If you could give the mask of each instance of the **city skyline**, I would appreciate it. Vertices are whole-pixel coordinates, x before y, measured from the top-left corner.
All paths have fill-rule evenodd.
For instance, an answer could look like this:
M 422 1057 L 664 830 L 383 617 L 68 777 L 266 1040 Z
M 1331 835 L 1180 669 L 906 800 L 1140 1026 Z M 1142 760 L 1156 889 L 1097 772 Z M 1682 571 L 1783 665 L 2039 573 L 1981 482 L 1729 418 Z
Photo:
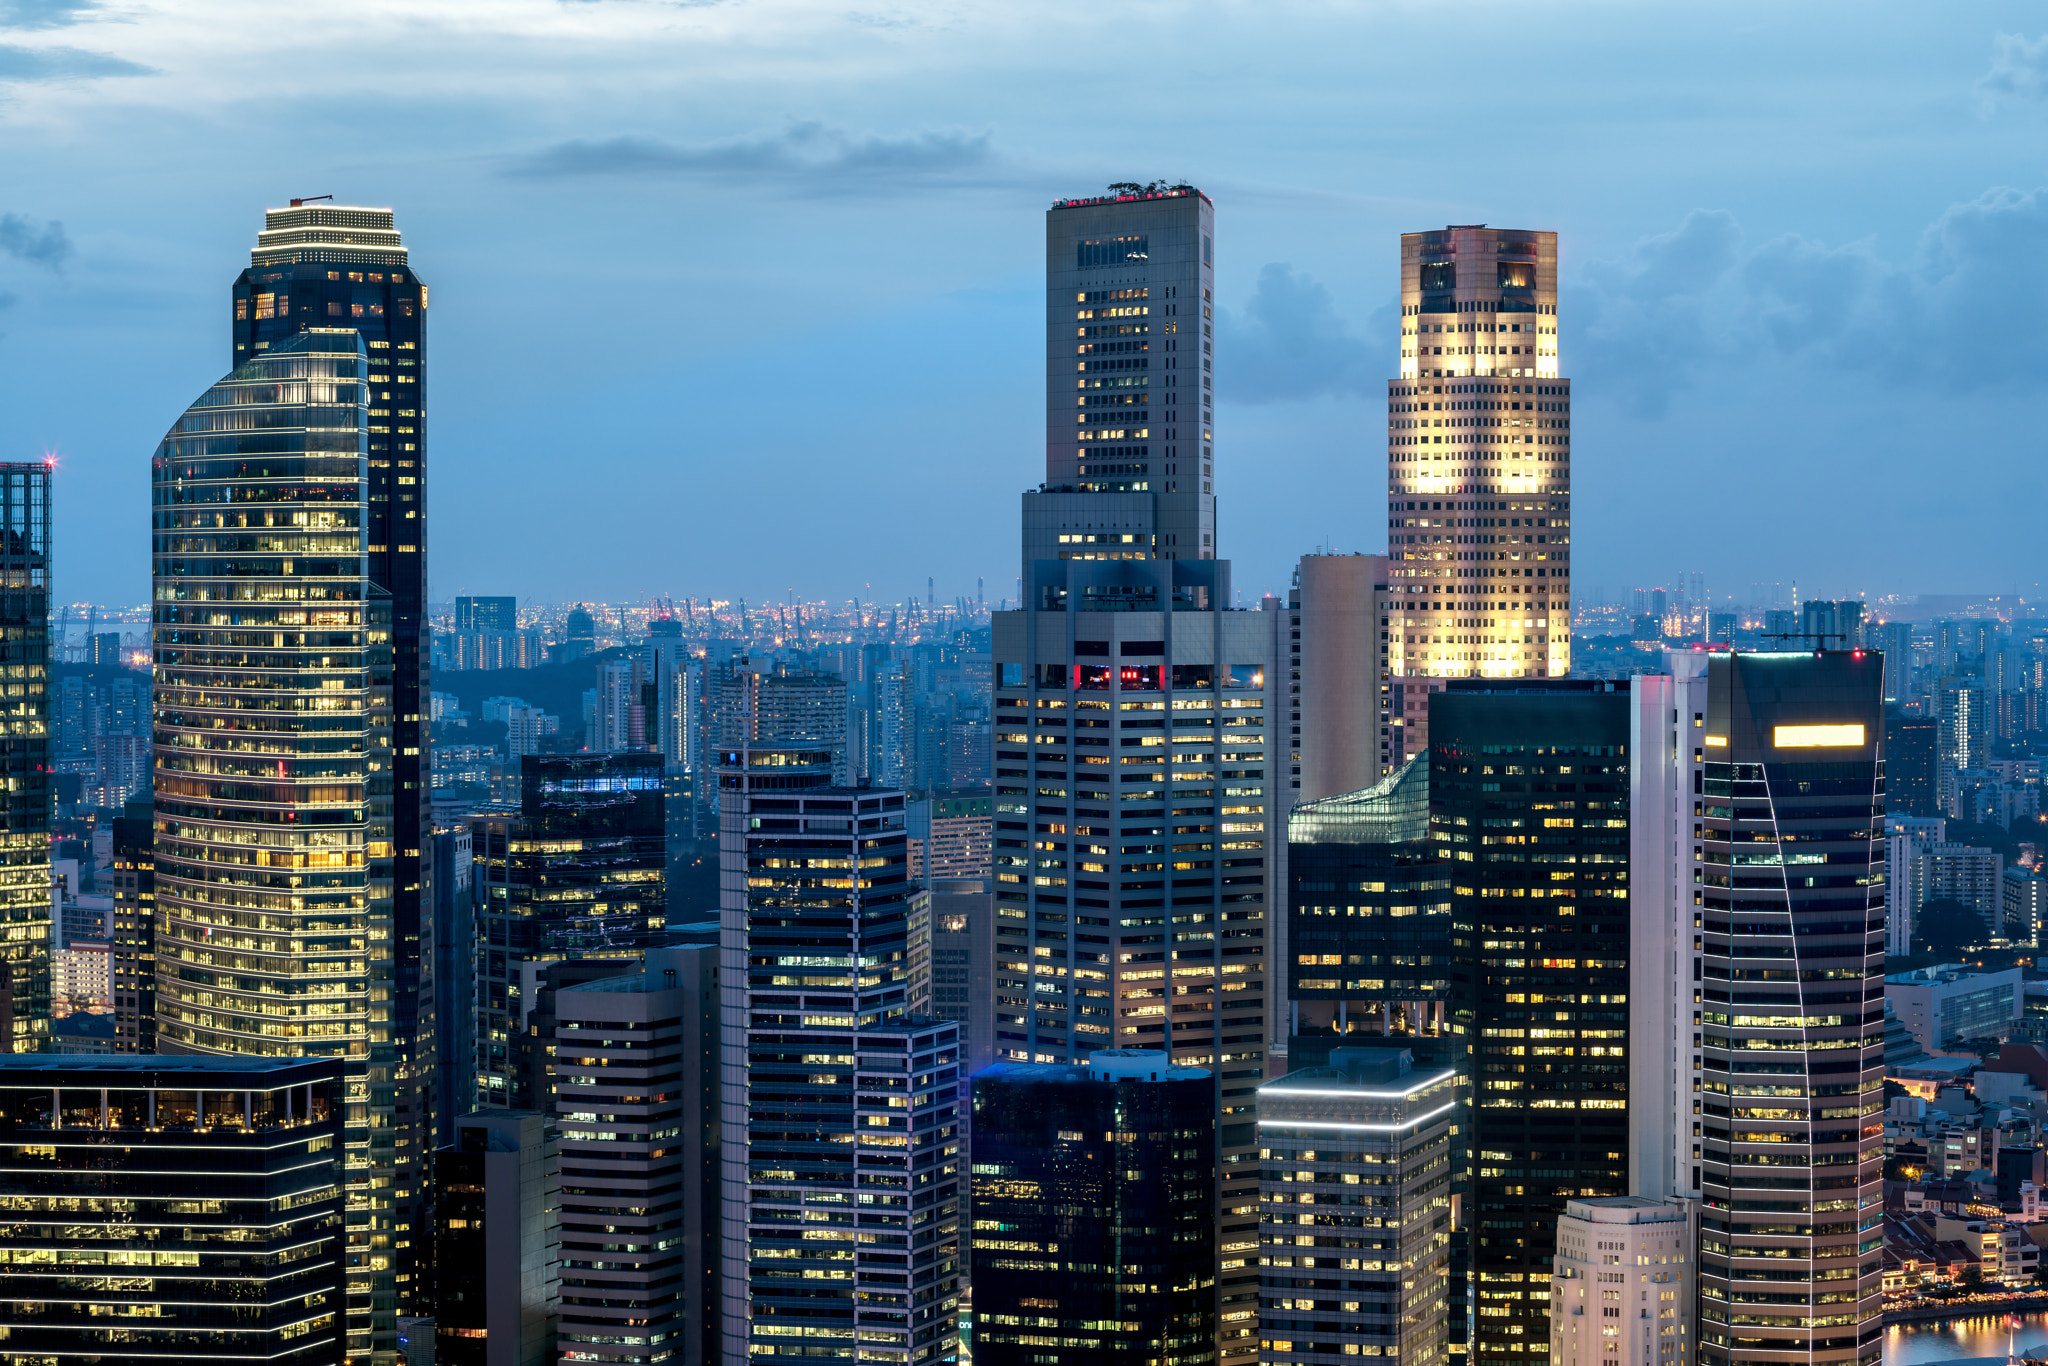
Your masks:
M 1007 529 L 991 519 L 1034 461 L 1035 253 L 1023 209 L 1129 177 L 1191 178 L 1216 198 L 1232 247 L 1217 259 L 1218 350 L 1237 364 L 1217 402 L 1242 458 L 1217 475 L 1246 592 L 1284 592 L 1292 555 L 1317 542 L 1376 552 L 1374 440 L 1398 284 L 1378 241 L 1445 222 L 1512 222 L 1561 234 L 1561 330 L 1589 395 L 1578 421 L 1582 591 L 1702 567 L 1718 585 L 1799 578 L 1817 595 L 2031 588 L 2020 508 L 1948 492 L 1900 497 L 1932 452 L 1963 448 L 1987 483 L 2020 477 L 2039 344 L 2002 303 L 2047 210 L 2033 192 L 2038 50 L 2017 7 L 1979 12 L 1971 26 L 1913 14 L 1861 21 L 1821 97 L 1780 94 L 1779 56 L 1836 40 L 1825 12 L 1731 11 L 1727 21 L 1562 11 L 1538 34 L 1503 35 L 1455 15 L 1446 34 L 1385 10 L 1321 18 L 1282 7 L 1257 31 L 1225 16 L 1196 40 L 1162 25 L 1161 39 L 1214 87 L 1192 121 L 1173 122 L 1125 90 L 1045 101 L 1035 72 L 1066 15 L 949 21 L 916 5 L 857 20 L 792 6 L 669 8 L 617 3 L 504 6 L 478 21 L 495 41 L 463 68 L 477 119 L 455 130 L 416 71 L 455 40 L 445 12 L 418 12 L 419 41 L 393 45 L 382 17 L 353 34 L 240 35 L 234 48 L 287 70 L 306 41 L 375 45 L 381 119 L 409 114 L 396 158 L 370 167 L 354 150 L 305 151 L 317 105 L 262 79 L 225 98 L 273 100 L 260 121 L 202 87 L 215 11 L 121 17 L 94 5 L 9 7 L 12 119 L 48 133 L 13 147 L 0 253 L 1 328 L 20 391 L 0 422 L 13 458 L 59 455 L 58 538 L 104 551 L 68 561 L 62 599 L 132 599 L 146 566 L 115 529 L 142 524 L 139 466 L 166 415 L 214 376 L 196 363 L 220 344 L 216 269 L 259 208 L 318 193 L 400 211 L 411 242 L 436 262 L 439 567 L 445 590 L 616 600 L 648 582 L 704 582 L 737 563 L 733 594 L 845 592 L 846 509 L 869 513 L 866 581 L 1007 579 Z M 688 503 L 731 497 L 763 466 L 787 472 L 777 516 L 806 550 L 749 584 L 746 517 L 661 535 Z M 1779 492 L 1732 519 L 1662 519 L 1649 465 L 1697 460 Z M 760 89 L 712 108 L 725 84 L 654 73 L 680 52 L 685 72 L 763 41 L 787 43 L 829 78 L 802 86 L 745 62 Z M 1393 52 L 1464 40 L 1480 93 L 1443 127 Z M 231 117 L 254 154 L 194 169 L 160 154 L 161 132 Z M 1285 56 L 1293 75 L 1255 118 L 1217 55 Z M 873 73 L 911 64 L 948 72 L 909 110 L 863 92 Z M 568 62 L 562 106 L 510 107 L 514 71 Z M 111 345 L 129 382 L 85 405 L 72 379 Z M 1546 155 L 1494 163 L 1477 149 L 1504 122 L 1530 130 Z M 1527 59 L 1580 95 L 1494 94 Z M 616 481 L 553 478 L 555 454 L 614 462 Z M 1937 538 L 1969 545 L 1965 554 L 1916 565 L 1893 548 Z M 510 340 L 538 331 L 554 379 L 536 388 L 517 377 L 537 353 Z M 624 315 L 683 324 L 639 328 L 623 364 L 613 344 Z M 899 402 L 903 359 L 919 365 L 925 402 Z M 133 211 L 175 184 L 179 215 Z M 584 75 L 613 76 L 632 95 L 591 93 Z M 1834 512 L 1818 537 L 1801 519 L 1816 504 Z M 1363 51 L 1371 80 L 1331 60 Z M 108 331 L 112 296 L 129 336 Z

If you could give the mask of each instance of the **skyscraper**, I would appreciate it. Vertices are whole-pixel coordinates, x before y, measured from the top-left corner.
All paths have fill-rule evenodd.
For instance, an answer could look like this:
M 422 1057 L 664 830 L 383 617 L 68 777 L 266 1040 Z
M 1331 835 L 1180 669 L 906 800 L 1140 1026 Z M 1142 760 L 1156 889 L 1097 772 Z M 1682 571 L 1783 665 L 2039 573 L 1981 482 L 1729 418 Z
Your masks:
M 1088 1068 L 1003 1062 L 972 1078 L 976 1139 L 973 1184 L 975 1319 L 974 1360 L 984 1366 L 1033 1366 L 1056 1343 L 1065 1361 L 1212 1363 L 1215 1299 L 1208 1285 L 1214 1269 L 1216 1120 L 1209 1079 L 1202 1069 L 1172 1066 L 1159 1049 L 1096 1050 Z
M 1714 655 L 1662 697 L 1639 684 L 1638 731 L 1661 742 L 1638 757 L 1637 818 L 1678 838 L 1636 849 L 1636 1020 L 1664 1016 L 1659 1038 L 1631 1041 L 1638 1195 L 1701 1197 L 1699 1360 L 1712 1366 L 1767 1359 L 1800 1363 L 1875 1363 L 1880 1357 L 1879 1297 L 1882 1248 L 1883 961 L 1885 932 L 1883 657 L 1876 652 L 1805 650 Z M 1647 723 L 1668 725 L 1686 736 L 1677 746 Z
M 819 1351 L 853 1351 L 864 1360 L 930 1366 L 956 1359 L 963 1187 L 958 1114 L 959 1026 L 915 1011 L 930 978 L 926 898 L 904 876 L 903 793 L 831 786 L 831 750 L 753 747 L 745 743 L 720 753 L 723 1168 L 721 1360 L 795 1364 Z
M 665 798 L 662 756 L 649 750 L 604 754 L 529 755 L 522 758 L 520 807 L 482 809 L 471 816 L 476 903 L 474 1105 L 516 1107 L 517 1038 L 529 1029 L 539 975 L 550 963 L 577 958 L 635 959 L 666 922 Z
M 1388 386 L 1389 590 L 1395 601 L 1389 648 L 1394 673 L 1447 676 L 1562 677 L 1570 670 L 1570 381 L 1562 378 L 1558 350 L 1555 233 L 1457 226 L 1402 236 L 1401 375 Z
M 394 1039 L 389 598 L 369 577 L 365 530 L 368 487 L 367 350 L 356 330 L 318 328 L 279 340 L 208 389 L 167 434 L 153 458 L 158 1048 L 165 1052 L 341 1057 L 347 1082 L 347 1337 L 352 1355 L 394 1346 L 402 1260 L 409 1260 L 424 1133 L 403 1124 L 398 1092 L 404 1091 Z
M 1268 723 L 1279 698 L 1272 620 L 1233 609 L 1229 561 L 1215 558 L 1210 291 L 1213 279 L 1213 207 L 1197 190 L 1179 187 L 1057 202 L 1047 216 L 1048 416 L 1046 482 L 1023 498 L 1022 610 L 994 615 L 997 1057 L 1010 1061 L 1077 1064 L 1100 1047 L 1167 1049 L 1173 1062 L 1211 1070 L 1219 1123 L 1219 1349 L 1226 1364 L 1254 1357 L 1258 1338 L 1243 1308 L 1257 1308 L 1256 1092 L 1279 1016 L 1268 1009 L 1266 965 L 1277 755 Z
M 1451 872 L 1454 1027 L 1470 1043 L 1472 1080 L 1470 1227 L 1475 1359 L 1497 1366 L 1540 1366 L 1549 1324 L 1544 1301 L 1556 1219 L 1567 1198 L 1628 1194 L 1628 1001 L 1630 997 L 1628 699 L 1609 682 L 1463 679 L 1430 699 L 1430 830 Z
M 1463 1316 L 1462 1281 L 1451 1274 L 1451 1221 L 1458 1080 L 1455 1069 L 1439 1066 L 1416 1069 L 1411 1051 L 1392 1047 L 1345 1047 L 1331 1051 L 1327 1066 L 1299 1067 L 1261 1089 L 1260 1133 L 1264 1158 L 1261 1266 L 1272 1290 L 1260 1311 L 1261 1362 L 1282 1366 L 1348 1356 L 1386 1356 L 1416 1366 L 1433 1366 L 1447 1358 L 1447 1318 Z
M 391 761 L 392 1036 L 400 1110 L 428 1127 L 410 1153 L 432 1150 L 433 1088 L 438 1084 L 432 976 L 431 833 L 429 759 L 430 634 L 427 614 L 426 289 L 411 268 L 391 209 L 343 206 L 308 198 L 268 211 L 250 262 L 232 287 L 232 364 L 238 367 L 310 328 L 350 328 L 362 336 L 366 357 L 366 477 L 362 527 L 367 579 L 389 598 L 391 655 Z
M 49 1036 L 51 889 L 49 834 L 53 802 L 49 694 L 49 613 L 52 559 L 50 466 L 46 463 L 0 463 L 0 663 L 7 667 L 11 684 L 4 707 L 0 707 L 0 766 L 6 780 L 0 810 L 0 919 L 8 927 L 0 957 L 5 973 L 7 1047 L 14 1052 L 40 1051 Z

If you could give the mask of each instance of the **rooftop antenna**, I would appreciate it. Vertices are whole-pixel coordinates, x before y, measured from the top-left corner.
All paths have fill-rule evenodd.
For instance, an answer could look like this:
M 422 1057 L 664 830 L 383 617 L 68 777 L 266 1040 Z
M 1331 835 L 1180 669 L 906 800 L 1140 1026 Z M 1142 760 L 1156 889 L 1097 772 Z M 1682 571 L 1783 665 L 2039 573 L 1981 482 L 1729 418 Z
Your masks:
M 332 201 L 334 197 L 331 193 L 317 196 L 291 198 L 289 202 L 291 208 L 301 207 L 306 204 L 321 201 Z

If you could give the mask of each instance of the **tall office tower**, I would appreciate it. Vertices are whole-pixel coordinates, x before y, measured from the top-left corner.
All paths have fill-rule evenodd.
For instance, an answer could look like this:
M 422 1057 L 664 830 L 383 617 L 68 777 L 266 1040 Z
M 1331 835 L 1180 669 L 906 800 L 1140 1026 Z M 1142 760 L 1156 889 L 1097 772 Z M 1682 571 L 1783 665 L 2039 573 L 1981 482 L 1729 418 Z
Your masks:
M 770 659 L 740 657 L 707 681 L 710 743 L 717 748 L 760 747 L 827 747 L 833 752 L 833 779 L 845 786 L 850 773 L 847 737 L 847 685 L 835 676 L 807 671 L 790 671 Z
M 1570 381 L 1562 378 L 1557 350 L 1556 233 L 1454 226 L 1402 236 L 1401 374 L 1389 387 L 1389 526 L 1390 652 L 1395 673 L 1446 676 L 1563 677 L 1570 672 Z
M 992 872 L 993 799 L 985 794 L 939 795 L 907 805 L 906 822 L 911 879 L 928 883 L 936 879 L 991 878 Z
M 718 1161 L 718 946 L 654 947 L 631 972 L 561 988 L 554 993 L 553 1095 L 539 1099 L 551 1105 L 560 1144 L 563 1269 L 559 1359 L 620 1365 L 672 1361 L 681 1366 L 710 1366 L 717 1361 Z
M 930 880 L 932 944 L 933 1016 L 959 1024 L 963 1079 L 995 1062 L 993 996 L 994 938 L 994 905 L 991 879 L 986 877 Z
M 1047 213 L 1047 467 L 1044 485 L 1024 495 L 1024 561 L 1213 559 L 1216 527 L 1213 487 L 1213 204 L 1190 185 L 1164 190 L 1060 201 Z
M 1377 555 L 1304 555 L 1298 564 L 1298 606 L 1289 606 L 1289 643 L 1300 657 L 1290 672 L 1296 691 L 1291 747 L 1300 769 L 1296 800 L 1310 802 L 1371 787 L 1387 774 L 1383 686 L 1388 680 L 1386 629 L 1379 622 L 1388 593 L 1388 559 Z
M 268 211 L 249 264 L 232 287 L 232 364 L 238 368 L 310 329 L 349 328 L 361 336 L 367 358 L 367 465 L 359 526 L 367 578 L 388 597 L 390 665 L 390 886 L 393 971 L 389 985 L 394 1084 L 404 1124 L 432 1124 L 432 1088 L 438 1079 L 433 1018 L 429 696 L 430 626 L 427 614 L 426 287 L 412 270 L 390 209 L 341 206 L 308 200 Z M 438 1141 L 427 1128 L 402 1145 L 409 1168 Z M 398 1186 L 417 1192 L 420 1180 L 405 1174 Z M 401 1293 L 418 1275 L 401 1266 Z
M 452 1136 L 454 1120 L 475 1106 L 475 967 L 477 920 L 473 884 L 473 832 L 467 821 L 435 827 L 434 923 L 436 1018 L 442 1031 L 436 1049 L 440 1076 L 435 1094 L 437 1133 Z
M 1888 715 L 1886 723 L 1887 785 L 1888 812 L 1935 818 L 1940 815 L 1940 785 L 1937 780 L 1940 722 L 1934 718 L 1916 718 Z
M 517 598 L 513 596 L 458 596 L 455 601 L 454 626 L 455 631 L 496 631 L 511 632 L 517 630 Z
M 1883 658 L 1875 652 L 1807 651 L 1714 655 L 1664 697 L 1640 688 L 1638 734 L 1664 743 L 1638 755 L 1635 818 L 1666 832 L 1661 850 L 1635 849 L 1636 930 L 1661 942 L 1638 945 L 1637 992 L 1665 997 L 1667 1045 L 1632 1062 L 1633 1127 L 1655 1131 L 1636 1194 L 1701 1196 L 1700 1359 L 1715 1366 L 1766 1359 L 1864 1364 L 1878 1360 L 1882 1144 L 1872 1116 L 1882 1105 L 1884 874 Z M 1686 735 L 1670 761 L 1671 728 Z
M 0 769 L 4 769 L 6 794 L 0 801 L 0 915 L 8 927 L 0 956 L 10 1009 L 4 1045 L 12 1052 L 39 1052 L 48 1040 L 50 1009 L 50 927 L 53 920 L 49 834 L 53 813 L 51 723 L 49 706 L 51 530 L 50 463 L 0 463 L 0 660 L 12 681 L 5 706 L 0 708 Z
M 1424 757 L 1369 788 L 1296 806 L 1288 821 L 1287 986 L 1291 1064 L 1315 1066 L 1329 1049 L 1357 1036 L 1400 1037 L 1425 1061 L 1462 1062 L 1467 1048 L 1451 1012 L 1452 870 L 1440 861 L 1430 837 L 1430 765 Z
M 1550 1281 L 1550 1366 L 1687 1366 L 1696 1360 L 1697 1233 L 1693 1205 L 1683 1200 L 1628 1196 L 1569 1201 L 1558 1225 L 1554 1266 Z
M 1271 1290 L 1260 1310 L 1261 1362 L 1284 1366 L 1366 1355 L 1392 1357 L 1409 1366 L 1429 1366 L 1447 1359 L 1451 1314 L 1463 1318 L 1463 1302 L 1451 1293 L 1453 1133 L 1457 1126 L 1458 1073 L 1449 1066 L 1416 1067 L 1406 1048 L 1339 1047 L 1324 1066 L 1298 1068 L 1261 1088 L 1259 1126 L 1264 1158 L 1261 1264 Z
M 1444 690 L 1448 680 L 1421 675 L 1395 675 L 1383 684 L 1382 733 L 1382 758 L 1388 772 L 1396 770 L 1413 758 L 1426 753 L 1429 746 L 1429 700 L 1431 695 Z
M 1258 1341 L 1244 1310 L 1257 1306 L 1256 1090 L 1279 1019 L 1266 998 L 1267 907 L 1272 904 L 1278 740 L 1267 728 L 1282 695 L 1273 657 L 1275 617 L 1233 610 L 1229 561 L 1216 559 L 1211 393 L 1212 206 L 1196 190 L 1060 202 L 1047 214 L 1048 456 L 1045 485 L 1024 495 L 1022 609 L 994 615 L 998 1056 L 1017 1061 L 1078 1064 L 1099 1047 L 1165 1048 L 1176 1064 L 1210 1068 L 1219 1122 L 1219 1347 L 1226 1366 L 1251 1360 Z
M 973 1360 L 980 1366 L 1030 1366 L 1049 1355 L 1059 1360 L 1175 1363 L 1189 1366 L 1214 1360 L 1215 1300 L 1209 1284 L 1214 1271 L 1216 1126 L 1212 1084 L 1204 1069 L 1173 1066 L 1159 1049 L 1096 1050 L 1087 1067 L 1003 1062 L 976 1074 L 972 1083 L 976 1140 L 972 1199 L 974 1314 Z
M 477 941 L 473 962 L 475 989 L 475 1105 L 503 1106 L 515 1104 L 516 1038 L 527 1031 L 539 974 L 552 962 L 579 958 L 634 959 L 666 923 L 666 872 L 663 767 L 660 754 L 644 751 L 603 754 L 530 755 L 523 758 L 519 809 L 485 808 L 471 815 Z
M 1888 808 L 1885 819 L 1887 908 L 1886 927 L 1886 954 L 1904 956 L 1911 955 L 1917 909 L 1930 895 L 1924 879 L 1931 870 L 1931 861 L 1925 857 L 1934 847 L 1947 845 L 1945 818 L 1903 815 Z M 1887 730 L 1887 803 L 1889 808 L 1893 786 L 1889 739 L 1894 732 Z
M 1919 694 L 1915 673 L 1913 643 L 1914 626 L 1911 622 L 1899 621 L 1885 623 L 1877 627 L 1877 642 L 1887 661 L 1887 675 L 1885 683 L 1886 701 L 1892 705 L 1917 701 Z
M 8 1299 L 6 1353 L 10 1361 L 129 1363 L 261 1361 L 287 1366 L 339 1366 L 343 1359 L 343 1075 L 333 1059 L 0 1055 L 0 1196 L 16 1216 L 0 1234 L 0 1291 Z
M 830 786 L 836 756 L 828 748 L 755 747 L 745 741 L 720 753 L 722 940 L 722 1311 L 720 1360 L 799 1366 L 813 1351 L 840 1350 L 903 1366 L 956 1360 L 962 1187 L 958 1119 L 959 1025 L 913 1013 L 920 978 L 929 983 L 929 936 L 917 924 L 927 899 L 905 879 L 902 793 Z
M 1430 703 L 1430 824 L 1452 874 L 1453 1020 L 1471 1046 L 1472 1087 L 1470 1233 L 1475 1358 L 1497 1366 L 1541 1366 L 1548 1325 L 1544 1294 L 1556 1218 L 1567 1196 L 1627 1194 L 1629 931 L 1628 695 L 1603 681 L 1456 680 Z
M 158 1049 L 164 1052 L 339 1057 L 347 1066 L 348 1344 L 351 1356 L 392 1349 L 412 1254 L 426 1130 L 395 1040 L 396 933 L 393 925 L 390 598 L 370 577 L 365 525 L 368 494 L 367 350 L 358 331 L 320 328 L 280 339 L 207 390 L 164 438 L 153 459 Z M 236 955 L 221 957 L 221 934 L 236 936 Z
M 111 932 L 112 959 L 110 967 L 115 1023 L 115 1052 L 156 1053 L 155 960 L 155 895 L 153 810 L 149 800 L 127 802 L 123 815 L 113 820 L 112 860 L 106 878 L 112 893 Z
M 472 1113 L 454 1120 L 447 1131 L 451 1140 L 435 1155 L 437 1283 L 432 1321 L 435 1366 L 553 1366 L 561 1302 L 560 1173 L 556 1138 L 549 1133 L 548 1115 L 509 1110 Z

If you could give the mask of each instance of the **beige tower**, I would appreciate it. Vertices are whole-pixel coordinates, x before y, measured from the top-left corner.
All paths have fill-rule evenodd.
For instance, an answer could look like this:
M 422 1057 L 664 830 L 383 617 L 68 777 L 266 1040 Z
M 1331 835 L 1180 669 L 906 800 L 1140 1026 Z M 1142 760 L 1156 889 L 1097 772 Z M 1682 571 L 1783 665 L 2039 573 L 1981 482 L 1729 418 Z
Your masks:
M 1560 376 L 1557 336 L 1555 233 L 1454 226 L 1402 237 L 1401 375 L 1389 386 L 1389 600 L 1389 654 L 1392 673 L 1424 676 L 1563 677 L 1570 669 L 1570 384 Z

